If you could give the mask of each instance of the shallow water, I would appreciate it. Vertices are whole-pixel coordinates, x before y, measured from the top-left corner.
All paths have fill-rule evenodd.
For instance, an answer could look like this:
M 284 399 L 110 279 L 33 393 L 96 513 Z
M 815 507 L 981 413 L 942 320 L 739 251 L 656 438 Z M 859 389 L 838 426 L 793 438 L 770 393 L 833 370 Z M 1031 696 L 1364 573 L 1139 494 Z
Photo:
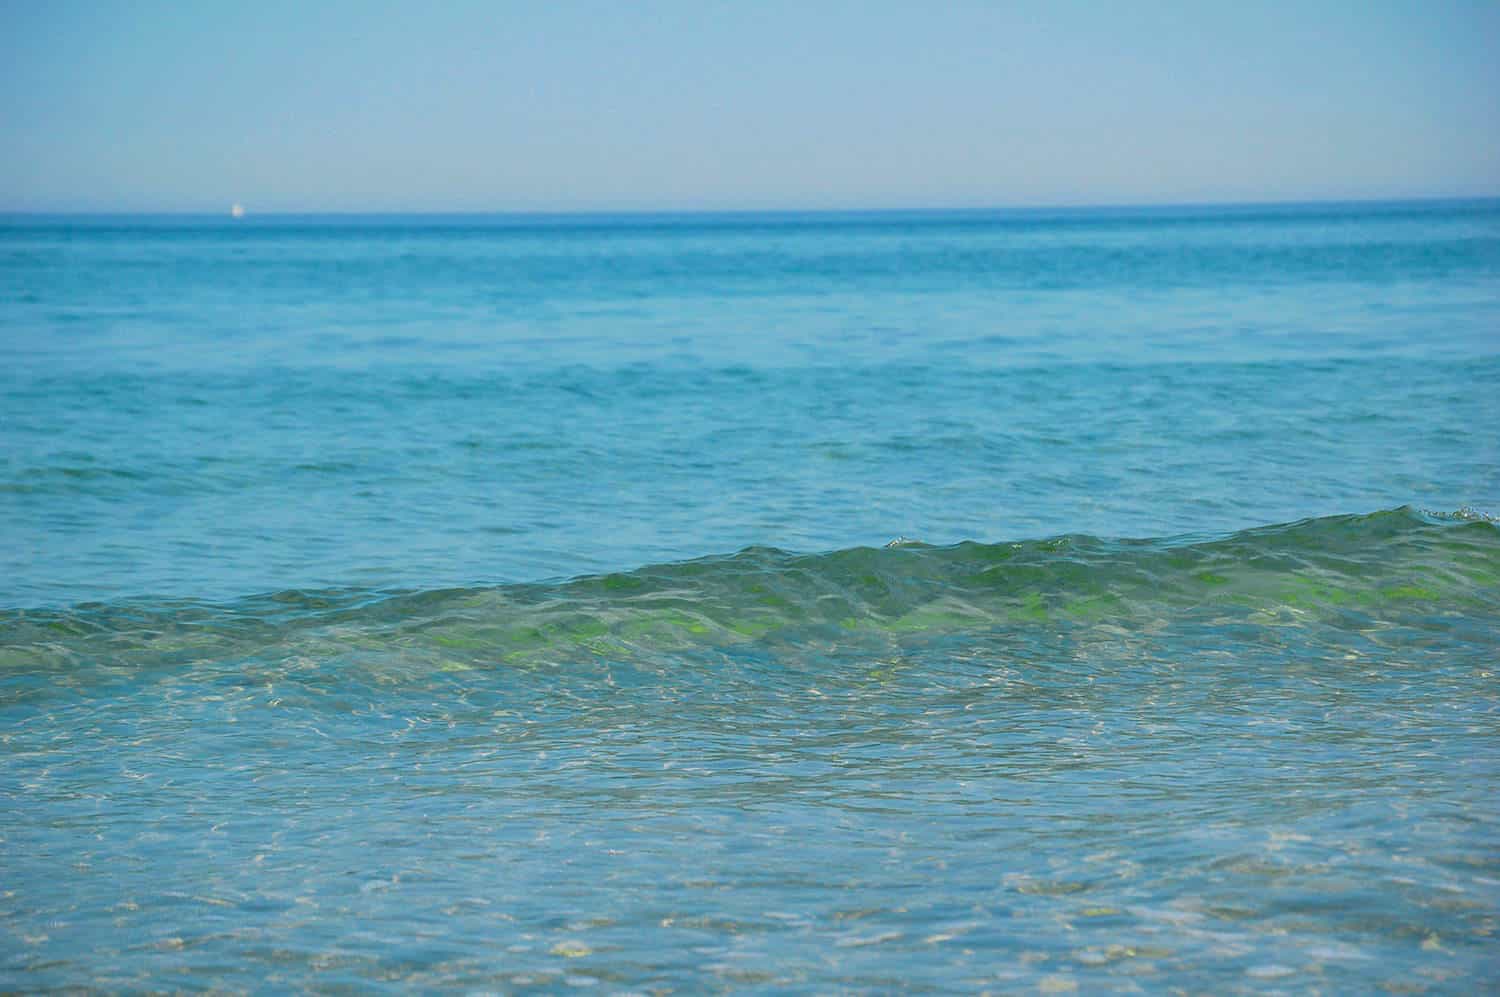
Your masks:
M 1479 204 L 1017 214 L 551 219 L 7 220 L 0 230 L 0 976 L 6 987 L 606 989 L 1400 991 L 1471 992 L 1496 985 L 1500 896 L 1500 528 L 1485 514 L 1500 508 L 1500 206 Z

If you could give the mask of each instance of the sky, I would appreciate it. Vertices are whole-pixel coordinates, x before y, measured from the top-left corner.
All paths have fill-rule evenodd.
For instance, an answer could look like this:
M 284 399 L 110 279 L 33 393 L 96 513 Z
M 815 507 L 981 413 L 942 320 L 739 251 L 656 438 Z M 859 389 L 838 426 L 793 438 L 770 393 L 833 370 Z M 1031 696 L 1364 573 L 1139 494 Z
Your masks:
M 891 2 L 443 0 L 245 0 L 0 0 L 0 211 L 222 212 L 239 201 L 251 212 L 704 210 L 926 208 L 1496 196 L 1500 188 L 1500 0 L 1229 2 Z

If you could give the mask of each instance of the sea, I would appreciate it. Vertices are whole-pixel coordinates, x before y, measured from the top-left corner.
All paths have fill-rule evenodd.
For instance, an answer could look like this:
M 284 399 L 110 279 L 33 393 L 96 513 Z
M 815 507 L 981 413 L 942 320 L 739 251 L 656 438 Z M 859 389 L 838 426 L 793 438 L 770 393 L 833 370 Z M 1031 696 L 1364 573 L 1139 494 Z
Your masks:
M 1500 450 L 1500 200 L 922 212 L 441 216 L 0 216 L 0 990 L 121 992 L 1080 993 L 1475 993 L 1500 989 Z

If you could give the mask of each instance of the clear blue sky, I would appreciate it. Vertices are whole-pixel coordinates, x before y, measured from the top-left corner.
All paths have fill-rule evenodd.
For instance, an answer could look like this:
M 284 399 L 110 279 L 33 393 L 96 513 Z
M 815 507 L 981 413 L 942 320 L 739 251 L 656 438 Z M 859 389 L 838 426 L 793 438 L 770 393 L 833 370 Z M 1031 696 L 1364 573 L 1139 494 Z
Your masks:
M 1096 2 L 630 2 L 306 0 L 302 2 L 0 0 L 0 210 L 222 211 L 237 200 L 253 211 L 434 211 L 918 207 L 1500 195 L 1500 1 Z

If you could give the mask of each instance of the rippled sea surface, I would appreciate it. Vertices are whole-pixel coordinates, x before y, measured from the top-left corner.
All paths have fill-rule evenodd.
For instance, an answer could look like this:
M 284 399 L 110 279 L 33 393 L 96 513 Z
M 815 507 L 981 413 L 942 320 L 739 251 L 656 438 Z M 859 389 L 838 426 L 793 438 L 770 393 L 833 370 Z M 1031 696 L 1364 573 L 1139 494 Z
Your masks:
M 1500 987 L 1500 524 L 1500 203 L 1484 202 L 1004 213 L 506 218 L 0 218 L 0 989 L 835 991 L 1475 993 Z

